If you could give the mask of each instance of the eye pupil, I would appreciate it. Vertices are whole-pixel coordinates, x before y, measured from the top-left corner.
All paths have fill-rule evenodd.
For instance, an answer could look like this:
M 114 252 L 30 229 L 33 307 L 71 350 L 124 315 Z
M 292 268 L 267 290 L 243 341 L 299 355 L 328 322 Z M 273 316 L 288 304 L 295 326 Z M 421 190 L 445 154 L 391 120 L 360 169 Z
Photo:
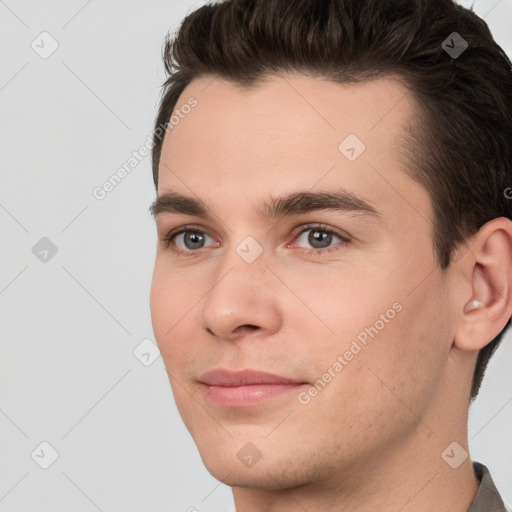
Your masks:
M 332 235 L 323 231 L 319 230 L 312 230 L 308 240 L 309 243 L 316 248 L 323 248 L 323 246 L 321 247 L 317 247 L 314 245 L 318 242 L 327 242 L 327 247 L 332 241 Z
M 185 233 L 184 240 L 186 245 L 188 249 L 195 249 L 200 248 L 201 242 L 203 242 L 204 238 L 200 233 L 196 232 L 190 232 L 190 231 Z M 191 242 L 192 246 L 188 245 L 189 240 Z

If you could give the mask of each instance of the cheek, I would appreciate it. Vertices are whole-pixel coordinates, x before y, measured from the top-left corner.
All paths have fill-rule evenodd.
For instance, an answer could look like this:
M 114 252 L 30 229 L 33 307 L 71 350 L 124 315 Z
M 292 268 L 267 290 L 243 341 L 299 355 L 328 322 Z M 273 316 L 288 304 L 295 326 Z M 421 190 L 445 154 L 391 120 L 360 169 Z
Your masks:
M 197 318 L 192 320 L 195 311 L 193 305 L 196 301 L 191 301 L 185 292 L 176 292 L 183 289 L 183 283 L 173 275 L 172 270 L 163 268 L 157 264 L 154 270 L 150 293 L 150 305 L 153 330 L 166 370 L 176 406 L 187 427 L 190 428 L 190 417 L 194 410 L 193 404 L 190 403 L 190 396 L 184 387 L 189 385 L 183 377 L 183 371 L 190 359 L 190 339 L 186 339 L 187 325 L 190 325 L 192 321 L 197 322 Z
M 320 381 L 318 393 L 303 410 L 302 420 L 308 422 L 308 428 L 317 438 L 327 435 L 339 440 L 340 456 L 347 450 L 372 451 L 398 437 L 405 436 L 416 428 L 419 420 L 424 414 L 435 392 L 435 380 L 441 366 L 438 359 L 424 344 L 424 338 L 419 331 L 410 330 L 417 322 L 410 323 L 412 312 L 405 307 L 374 336 L 368 335 L 366 345 L 358 341 L 356 336 L 339 337 L 338 343 L 330 343 L 314 362 Z M 377 315 L 365 313 L 366 322 L 359 316 L 366 328 L 373 326 L 380 313 L 387 310 L 376 308 Z M 343 356 L 347 351 L 352 354 L 350 362 L 345 356 L 342 370 L 337 373 L 334 365 L 339 355 Z M 350 349 L 353 340 L 359 344 L 354 355 Z M 367 332 L 352 324 L 356 332 Z M 330 376 L 329 367 L 334 376 Z
M 293 271 L 279 271 L 280 276 L 292 293 L 282 295 L 286 305 L 295 308 L 293 321 L 303 319 L 312 325 L 316 322 L 322 328 L 322 322 L 326 333 L 331 333 L 334 337 L 346 334 L 349 327 L 356 324 L 364 326 L 368 316 L 371 312 L 372 302 L 376 301 L 373 291 L 374 281 L 371 275 L 371 269 L 362 267 L 361 263 L 357 264 L 349 260 L 347 255 L 347 261 L 342 263 L 332 262 L 311 267 L 298 268 Z M 383 301 L 382 297 L 378 296 L 379 302 Z
M 293 315 L 298 321 L 298 329 L 311 334 L 313 324 L 317 325 L 319 335 L 314 343 L 315 350 L 311 358 L 318 379 L 328 382 L 318 394 L 318 406 L 325 401 L 323 410 L 327 411 L 329 402 L 338 404 L 340 408 L 328 408 L 333 417 L 346 414 L 348 405 L 351 417 L 368 418 L 371 425 L 372 417 L 409 414 L 403 404 L 415 404 L 419 413 L 427 407 L 441 378 L 449 345 L 446 333 L 449 312 L 444 299 L 439 293 L 443 283 L 435 281 L 435 276 L 424 286 L 411 293 L 411 279 L 406 279 L 406 275 L 416 275 L 413 271 L 402 274 L 390 273 L 388 278 L 383 278 L 384 270 L 371 274 L 361 269 L 361 273 L 346 275 L 342 272 L 332 272 L 330 280 L 321 275 L 307 283 L 308 287 L 296 287 L 307 299 L 307 305 L 325 325 L 311 315 Z
M 335 397 L 331 395 L 333 401 L 343 401 L 345 397 L 350 397 L 351 413 L 370 428 L 372 424 L 378 424 L 380 419 L 393 424 L 396 429 L 411 427 L 417 423 L 417 417 L 422 417 L 435 397 L 442 377 L 449 347 L 446 334 L 447 325 L 445 319 L 439 316 L 439 297 L 434 292 L 430 295 L 424 291 L 415 296 L 404 296 L 398 300 L 402 309 L 394 315 L 386 315 L 387 307 L 393 303 L 392 298 L 387 302 L 380 299 L 381 308 L 372 307 L 372 315 L 367 317 L 367 322 L 359 333 L 365 333 L 366 344 L 358 343 L 362 349 L 343 370 L 344 377 L 338 381 L 338 389 Z M 389 322 L 379 321 L 381 313 L 388 317 Z M 358 334 L 351 338 L 358 342 Z
M 182 328 L 191 322 L 189 316 L 193 314 L 193 306 L 196 301 L 191 300 L 184 284 L 171 269 L 167 269 L 157 262 L 154 270 L 150 293 L 150 306 L 153 331 L 162 356 L 167 366 L 168 361 L 166 355 L 171 352 L 175 352 L 180 345 L 175 341 Z M 176 358 L 170 358 L 174 365 Z
M 312 360 L 321 365 L 324 370 L 335 361 L 338 355 L 342 355 L 351 348 L 353 341 L 357 341 L 362 349 L 373 339 L 381 338 L 401 313 L 393 308 L 397 295 L 388 285 L 387 291 L 382 291 L 372 272 L 368 269 L 350 267 L 338 268 L 334 266 L 330 269 L 324 269 L 306 277 L 302 274 L 289 279 L 290 287 L 302 301 L 298 301 L 291 297 L 288 302 L 292 308 L 285 317 L 296 326 L 298 337 L 316 348 L 311 356 Z M 380 319 L 384 313 L 386 322 Z M 353 353 L 353 359 L 361 358 Z M 357 345 L 352 350 L 357 353 Z M 305 333 L 309 334 L 308 338 L 303 337 Z M 314 331 L 317 335 L 315 340 Z

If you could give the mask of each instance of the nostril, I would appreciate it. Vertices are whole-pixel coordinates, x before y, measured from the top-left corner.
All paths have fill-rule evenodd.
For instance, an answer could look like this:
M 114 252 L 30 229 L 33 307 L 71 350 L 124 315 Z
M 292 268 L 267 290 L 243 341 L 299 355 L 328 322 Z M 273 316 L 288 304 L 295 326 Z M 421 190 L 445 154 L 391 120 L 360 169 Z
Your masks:
M 246 325 L 242 325 L 237 328 L 236 331 L 253 330 L 258 330 L 259 328 L 260 327 L 255 325 L 249 324 L 244 324 Z

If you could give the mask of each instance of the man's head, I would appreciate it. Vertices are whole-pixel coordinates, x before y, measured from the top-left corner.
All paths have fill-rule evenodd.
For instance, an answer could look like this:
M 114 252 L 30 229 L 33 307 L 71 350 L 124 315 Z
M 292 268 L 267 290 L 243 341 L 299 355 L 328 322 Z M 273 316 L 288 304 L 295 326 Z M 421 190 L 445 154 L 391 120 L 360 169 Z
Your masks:
M 362 469 L 365 461 L 388 457 L 419 436 L 436 448 L 460 426 L 470 400 L 476 397 L 487 364 L 511 318 L 511 204 L 506 191 L 512 182 L 512 70 L 481 19 L 449 1 L 302 0 L 235 0 L 202 7 L 186 17 L 175 39 L 165 46 L 166 67 L 169 75 L 156 124 L 153 155 L 154 182 L 161 200 L 151 209 L 157 215 L 159 243 L 151 293 L 153 328 L 168 372 L 178 408 L 209 470 L 233 485 L 274 488 L 319 480 L 343 466 Z M 250 405 L 239 405 L 245 398 L 212 390 L 204 373 L 217 368 L 233 370 L 257 369 L 299 381 L 296 388 Z M 234 471 L 237 454 L 249 471 Z M 474 299 L 483 305 L 470 312 L 466 307 Z M 170 190 L 195 202 L 176 196 L 163 198 Z

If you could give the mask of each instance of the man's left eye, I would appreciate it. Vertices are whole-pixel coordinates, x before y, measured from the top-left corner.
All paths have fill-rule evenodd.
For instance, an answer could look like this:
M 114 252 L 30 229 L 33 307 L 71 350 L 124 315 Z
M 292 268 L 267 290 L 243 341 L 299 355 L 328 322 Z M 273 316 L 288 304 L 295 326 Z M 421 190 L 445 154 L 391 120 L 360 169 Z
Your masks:
M 337 238 L 339 242 L 343 242 L 347 243 L 351 240 L 346 235 L 332 228 L 325 226 L 315 226 L 304 228 L 296 239 L 298 240 L 302 240 L 302 243 L 308 243 L 314 250 L 309 252 L 322 251 L 329 248 L 333 242 Z

